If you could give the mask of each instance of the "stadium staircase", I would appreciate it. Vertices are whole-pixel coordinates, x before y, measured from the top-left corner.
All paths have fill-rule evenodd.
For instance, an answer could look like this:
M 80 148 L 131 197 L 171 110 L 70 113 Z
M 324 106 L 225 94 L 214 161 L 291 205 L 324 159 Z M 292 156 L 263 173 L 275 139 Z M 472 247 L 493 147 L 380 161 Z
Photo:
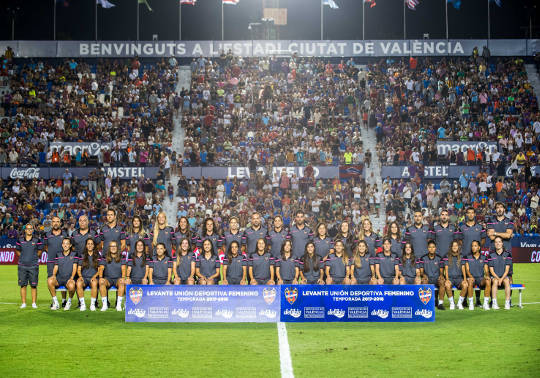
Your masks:
M 361 137 L 362 137 L 364 153 L 371 151 L 372 159 L 369 167 L 365 166 L 364 171 L 365 179 L 368 180 L 373 172 L 373 174 L 378 190 L 382 191 L 381 165 L 377 155 L 376 140 L 376 134 L 374 129 L 366 129 L 361 126 Z M 374 230 L 381 235 L 383 232 L 386 220 L 386 210 L 384 201 L 382 200 L 378 215 L 370 215 Z
M 180 171 L 170 175 L 170 180 L 167 184 L 171 182 L 175 192 L 172 200 L 171 201 L 167 195 L 163 204 L 163 209 L 166 213 L 169 225 L 176 227 L 176 220 L 175 222 L 179 202 L 179 198 L 176 194 Z M 182 126 L 182 114 L 180 112 L 173 117 L 174 127 L 171 146 L 173 151 L 177 154 L 184 154 L 184 142 L 185 132 Z M 179 66 L 177 74 L 177 84 L 175 90 L 179 95 L 183 88 L 189 89 L 191 86 L 191 70 L 189 66 Z M 184 104 L 182 100 L 180 104 Z M 176 164 L 176 162 L 172 162 L 172 164 Z
M 532 86 L 534 90 L 534 92 L 537 96 L 538 97 L 540 93 L 540 78 L 537 71 L 536 66 L 533 64 L 526 64 L 525 67 L 527 73 L 528 79 Z

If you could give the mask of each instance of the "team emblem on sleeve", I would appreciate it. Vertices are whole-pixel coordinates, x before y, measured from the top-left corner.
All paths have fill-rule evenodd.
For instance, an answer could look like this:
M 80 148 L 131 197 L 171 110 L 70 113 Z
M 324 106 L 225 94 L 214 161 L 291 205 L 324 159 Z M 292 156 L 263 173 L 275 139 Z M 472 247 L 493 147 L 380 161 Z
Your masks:
M 263 291 L 263 297 L 266 303 L 269 304 L 273 303 L 276 297 L 276 289 L 274 288 L 264 288 Z
M 432 296 L 432 292 L 431 288 L 424 289 L 420 288 L 418 293 L 419 295 L 419 297 L 423 304 L 426 305 L 430 300 Z
M 135 287 L 131 287 L 129 291 L 129 296 L 132 302 L 136 305 L 140 302 L 142 298 L 143 292 L 142 288 Z
M 286 288 L 285 291 L 285 297 L 288 302 L 292 305 L 296 300 L 298 296 L 298 292 L 297 288 L 292 289 L 290 288 Z

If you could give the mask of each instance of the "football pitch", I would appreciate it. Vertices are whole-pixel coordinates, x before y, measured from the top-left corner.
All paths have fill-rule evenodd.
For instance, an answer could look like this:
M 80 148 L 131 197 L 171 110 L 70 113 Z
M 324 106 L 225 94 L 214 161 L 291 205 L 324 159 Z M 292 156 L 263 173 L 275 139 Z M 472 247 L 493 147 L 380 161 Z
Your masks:
M 20 302 L 16 266 L 1 266 L 0 274 L 0 377 L 41 376 L 118 376 L 261 377 L 281 377 L 277 324 L 173 323 L 124 323 L 124 312 L 81 312 L 73 306 L 69 312 L 49 310 L 50 296 L 46 287 L 46 269 L 41 267 L 37 309 L 19 309 Z M 299 377 L 475 376 L 536 376 L 540 376 L 540 264 L 514 264 L 515 283 L 525 283 L 522 310 L 517 307 L 518 293 L 514 292 L 512 310 L 437 311 L 435 323 L 286 323 L 294 376 Z M 502 289 L 499 293 L 499 303 L 504 303 Z

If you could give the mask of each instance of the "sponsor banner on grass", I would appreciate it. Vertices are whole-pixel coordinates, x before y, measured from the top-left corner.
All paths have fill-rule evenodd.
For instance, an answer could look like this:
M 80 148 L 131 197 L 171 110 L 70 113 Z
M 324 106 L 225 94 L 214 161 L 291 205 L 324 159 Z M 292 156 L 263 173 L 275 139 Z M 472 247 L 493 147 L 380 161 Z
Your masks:
M 512 237 L 512 261 L 515 263 L 540 263 L 540 236 L 524 237 Z
M 184 176 L 189 178 L 200 179 L 201 177 L 217 179 L 225 179 L 229 178 L 248 179 L 250 178 L 250 171 L 248 167 L 182 167 L 182 173 Z M 292 166 L 288 167 L 272 167 L 271 171 L 265 167 L 257 167 L 257 171 L 261 172 L 268 177 L 275 175 L 281 176 L 281 172 L 285 172 L 290 178 L 294 174 L 299 178 L 304 177 L 304 174 L 306 167 Z M 327 179 L 339 177 L 339 166 L 313 166 L 313 173 L 315 178 L 323 179 Z
M 435 322 L 435 287 L 431 285 L 329 285 L 325 286 L 315 285 L 282 285 L 281 290 L 281 321 L 286 322 Z
M 0 265 L 18 265 L 19 259 L 15 251 L 16 243 L 16 239 L 2 238 L 0 241 Z M 39 264 L 44 266 L 47 262 L 47 253 L 43 252 L 39 259 Z
M 221 286 L 177 286 L 155 285 L 127 285 L 125 316 L 126 322 L 278 322 L 280 315 L 280 286 L 241 286 L 237 285 Z

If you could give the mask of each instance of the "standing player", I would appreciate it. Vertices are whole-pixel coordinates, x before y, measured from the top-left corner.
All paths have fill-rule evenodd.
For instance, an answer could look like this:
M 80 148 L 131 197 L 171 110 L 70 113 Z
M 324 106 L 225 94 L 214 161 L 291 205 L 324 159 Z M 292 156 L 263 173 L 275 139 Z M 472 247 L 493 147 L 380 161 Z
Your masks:
M 235 285 L 247 285 L 247 261 L 246 257 L 240 254 L 240 245 L 238 241 L 232 241 L 229 246 L 225 260 L 224 260 L 222 284 L 226 285 L 230 284 Z
M 194 279 L 196 268 L 196 258 L 192 251 L 190 240 L 186 236 L 180 240 L 176 254 L 176 258 L 173 264 L 173 271 L 175 276 L 174 283 L 176 285 L 186 284 L 191 285 L 195 283 Z
M 324 264 L 321 258 L 315 252 L 315 246 L 313 242 L 308 242 L 305 247 L 305 251 L 301 259 L 297 260 L 299 265 L 299 271 L 300 275 L 299 279 L 302 284 L 324 284 L 323 275 L 323 270 Z
M 377 279 L 379 285 L 386 284 L 386 285 L 391 284 L 395 285 L 399 284 L 400 273 L 399 268 L 399 258 L 391 253 L 391 242 L 389 239 L 385 238 L 382 245 L 383 250 L 382 253 L 378 254 L 375 263 L 375 271 Z
M 122 302 L 125 288 L 126 264 L 119 250 L 119 242 L 112 240 L 108 242 L 108 249 L 104 258 L 102 258 L 100 262 L 99 278 L 99 287 L 102 300 L 102 306 L 101 311 L 107 311 L 108 307 L 107 294 L 108 296 L 108 289 L 113 286 L 117 286 L 117 298 L 116 311 L 122 311 Z
M 114 241 L 116 244 L 119 255 L 125 250 L 125 234 L 121 226 L 117 222 L 117 213 L 115 209 L 109 208 L 106 212 L 106 224 L 101 228 L 101 232 L 99 234 L 98 239 L 101 244 L 100 249 L 103 251 L 109 251 L 109 244 Z
M 43 244 L 47 253 L 47 277 L 49 278 L 52 276 L 56 259 L 62 252 L 62 243 L 63 239 L 67 236 L 66 232 L 62 230 L 62 226 L 61 219 L 57 216 L 53 216 L 51 222 L 52 229 L 44 236 Z M 66 303 L 66 292 L 62 292 L 62 307 L 64 307 Z M 52 303 L 51 306 L 52 309 Z
M 154 251 L 153 256 L 153 260 L 155 260 L 155 256 L 157 249 L 158 244 L 162 244 L 166 247 L 165 254 L 170 257 L 173 256 L 172 248 L 175 243 L 174 228 L 168 225 L 166 215 L 164 211 L 160 211 L 157 216 L 154 225 L 153 230 L 151 234 L 152 244 Z
M 270 247 L 270 253 L 274 259 L 279 259 L 281 255 L 282 247 L 284 243 L 288 238 L 288 230 L 284 227 L 282 218 L 280 215 L 276 215 L 273 220 L 273 225 L 272 229 L 268 231 L 267 238 L 268 243 Z
M 229 248 L 232 242 L 235 241 L 241 246 L 242 240 L 242 234 L 240 231 L 240 226 L 239 219 L 235 216 L 229 218 L 229 230 L 223 236 L 221 246 L 225 251 L 229 251 Z
M 312 240 L 313 234 L 311 230 L 305 223 L 305 215 L 302 210 L 298 210 L 295 215 L 295 223 L 290 229 L 290 235 L 292 243 L 293 249 L 293 258 L 300 259 L 304 255 L 305 247 L 308 242 Z
M 67 301 L 64 308 L 65 311 L 69 310 L 71 306 L 71 301 L 75 291 L 75 283 L 74 278 L 77 272 L 78 262 L 73 250 L 70 238 L 67 237 L 62 240 L 62 252 L 56 259 L 52 274 L 47 281 L 48 287 L 52 298 L 53 304 L 50 310 L 58 310 L 60 307 L 56 294 L 56 288 L 60 286 L 65 286 L 69 294 Z
M 467 293 L 468 283 L 466 278 L 465 265 L 465 259 L 462 259 L 462 254 L 459 241 L 455 240 L 451 243 L 450 249 L 448 252 L 447 258 L 443 259 L 444 263 L 445 281 L 445 288 L 450 304 L 450 310 L 455 310 L 455 305 L 452 287 L 454 286 L 461 290 L 460 296 L 458 302 L 458 309 L 463 311 L 463 302 Z
M 445 279 L 443 273 L 442 261 L 436 252 L 436 244 L 432 239 L 428 243 L 428 254 L 420 259 L 420 266 L 422 278 L 422 284 L 430 284 L 435 285 L 436 290 L 438 290 L 438 310 L 445 310 L 443 303 L 444 297 Z
M 374 264 L 373 266 L 374 260 L 369 257 L 368 245 L 364 240 L 360 240 L 353 251 L 353 254 L 350 260 L 350 272 L 349 272 L 351 283 L 354 285 L 358 284 L 362 285 L 369 284 L 376 284 L 376 278 Z
M 334 284 L 338 285 L 343 284 L 347 285 L 350 284 L 349 278 L 350 274 L 349 263 L 349 257 L 347 256 L 344 243 L 340 240 L 336 240 L 334 247 L 334 253 L 327 256 L 325 261 L 326 281 L 327 284 Z
M 37 301 L 37 289 L 39 274 L 39 258 L 42 253 L 42 243 L 38 238 L 34 236 L 34 228 L 32 224 L 28 223 L 24 228 L 24 235 L 17 240 L 15 251 L 19 259 L 18 266 L 18 283 L 20 287 L 20 292 L 22 304 L 21 304 L 20 308 L 26 308 L 27 285 L 30 284 L 31 288 L 32 308 L 37 308 L 36 299 Z
M 410 242 L 405 243 L 400 261 L 400 271 L 401 269 L 400 284 L 404 285 L 409 284 L 407 285 L 413 284 L 417 285 L 421 284 L 420 268 L 415 256 L 413 248 Z
M 172 265 L 173 265 L 171 259 L 167 254 L 166 244 L 162 243 L 158 243 L 156 247 L 156 255 L 154 259 L 151 263 L 149 269 L 149 283 L 152 285 L 171 285 Z
M 97 244 L 94 239 L 88 238 L 86 241 L 85 247 L 82 254 L 82 258 L 79 258 L 78 267 L 78 278 L 76 284 L 77 292 L 80 302 L 80 311 L 86 311 L 86 306 L 84 296 L 84 289 L 89 286 L 91 289 L 91 301 L 90 310 L 95 311 L 95 306 L 97 298 L 98 288 L 99 263 L 100 257 L 99 253 L 96 248 Z
M 262 238 L 266 239 L 267 229 L 262 226 L 261 216 L 258 212 L 254 212 L 251 217 L 251 226 L 245 229 L 242 238 L 242 244 L 248 257 L 249 257 L 256 251 L 258 240 Z
M 491 279 L 490 281 L 487 262 L 487 258 L 481 254 L 480 242 L 475 240 L 471 245 L 472 254 L 468 256 L 465 264 L 468 283 L 468 292 L 469 310 L 474 310 L 473 293 L 475 290 L 475 285 L 484 290 L 484 299 L 483 310 L 490 310 L 489 304 L 491 297 Z M 478 296 L 477 301 L 477 305 L 480 305 Z
M 389 224 L 386 237 L 391 240 L 391 249 L 392 253 L 398 256 L 402 254 L 404 243 L 402 240 L 399 225 L 394 221 Z
M 322 259 L 326 257 L 330 252 L 333 247 L 333 243 L 332 239 L 328 236 L 327 231 L 327 226 L 323 223 L 319 223 L 316 228 L 316 234 L 314 238 L 313 237 L 313 242 L 315 246 L 315 253 Z
M 256 241 L 256 249 L 249 259 L 249 269 L 250 285 L 274 285 L 275 283 L 274 278 L 275 274 L 275 263 L 274 259 L 267 250 L 266 240 L 262 238 Z
M 339 226 L 337 235 L 334 238 L 334 245 L 338 241 L 342 242 L 345 248 L 345 253 L 348 257 L 352 255 L 352 249 L 355 242 L 354 237 L 354 233 L 350 229 L 349 223 L 346 221 L 342 221 Z
M 437 247 L 437 251 L 442 254 L 438 256 L 443 258 L 450 249 L 451 244 L 458 234 L 458 230 L 454 225 L 449 223 L 449 215 L 448 210 L 445 209 L 440 212 L 440 220 L 437 224 L 433 226 L 431 233 L 431 238 L 435 240 Z
M 125 234 L 125 239 L 128 255 L 135 253 L 135 246 L 138 240 L 143 240 L 144 246 L 144 252 L 147 257 L 151 249 L 150 248 L 151 245 L 149 236 L 143 225 L 141 217 L 135 215 L 131 220 L 131 224 Z
M 90 238 L 94 239 L 96 235 L 94 231 L 89 228 L 89 220 L 87 215 L 81 215 L 78 220 L 79 228 L 75 230 L 71 236 L 73 247 L 74 245 L 74 251 L 77 257 L 81 258 L 83 254 L 83 251 L 86 245 L 86 241 Z
M 279 285 L 286 284 L 291 284 L 297 280 L 299 272 L 298 265 L 296 261 L 292 257 L 292 243 L 290 240 L 286 240 L 283 244 L 281 250 L 281 258 L 275 259 L 277 282 Z
M 362 240 L 366 242 L 368 246 L 370 257 L 376 257 L 376 253 L 377 249 L 381 246 L 381 240 L 380 236 L 373 231 L 372 221 L 368 218 L 370 217 L 366 217 L 362 220 L 362 224 L 357 236 L 358 241 Z
M 466 222 L 460 227 L 459 236 L 462 241 L 462 258 L 471 254 L 471 245 L 473 240 L 480 241 L 482 247 L 484 246 L 486 237 L 486 232 L 484 228 L 481 224 L 476 223 L 476 217 L 475 208 L 469 207 L 466 211 Z
M 209 240 L 212 244 L 213 248 L 213 252 L 219 259 L 219 249 L 222 245 L 222 239 L 218 231 L 216 224 L 212 218 L 206 218 L 203 222 L 201 232 L 197 240 L 197 247 L 202 249 L 202 244 L 204 240 Z
M 187 238 L 191 244 L 196 244 L 197 240 L 197 235 L 194 234 L 191 230 L 188 218 L 185 216 L 179 217 L 177 229 L 175 231 L 174 237 L 178 244 L 178 246 L 180 242 L 183 238 Z
M 508 251 L 504 251 L 504 242 L 502 237 L 498 236 L 494 238 L 495 251 L 490 254 L 488 265 L 489 263 L 489 271 L 491 275 L 492 285 L 492 309 L 496 310 L 499 309 L 497 301 L 497 296 L 498 288 L 504 286 L 505 292 L 505 303 L 504 310 L 510 310 L 510 299 L 511 295 L 510 286 L 510 281 L 508 276 L 510 269 L 512 258 Z
M 129 254 L 127 260 L 127 264 L 126 285 L 129 284 L 146 285 L 149 281 L 149 277 L 150 259 L 146 252 L 147 251 L 147 247 L 145 243 L 142 239 L 136 241 L 132 250 Z
M 430 231 L 428 226 L 423 224 L 423 217 L 422 212 L 418 210 L 414 212 L 414 225 L 407 227 L 405 234 L 404 241 L 411 242 L 414 251 L 417 256 L 421 259 L 428 253 L 428 239 L 430 236 Z M 441 251 L 441 253 L 445 253 L 445 251 Z

